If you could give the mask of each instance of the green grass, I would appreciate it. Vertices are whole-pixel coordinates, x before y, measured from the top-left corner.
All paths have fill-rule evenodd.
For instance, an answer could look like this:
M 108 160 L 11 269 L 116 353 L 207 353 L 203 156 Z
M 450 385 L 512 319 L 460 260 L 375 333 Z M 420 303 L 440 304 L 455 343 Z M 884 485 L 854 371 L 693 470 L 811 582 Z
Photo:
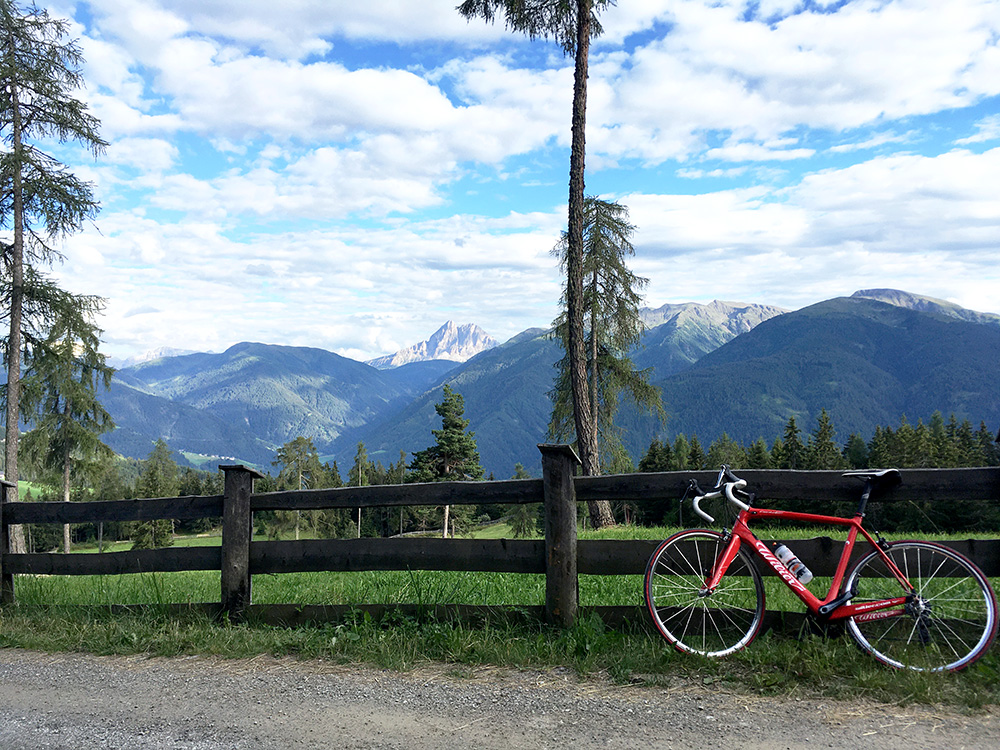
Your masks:
M 360 615 L 338 624 L 317 624 L 285 629 L 251 622 L 236 625 L 213 620 L 197 612 L 168 614 L 156 605 L 127 612 L 54 606 L 43 611 L 20 604 L 0 609 L 0 646 L 52 651 L 84 651 L 99 654 L 145 654 L 157 656 L 204 654 L 243 659 L 265 654 L 403 670 L 432 662 L 450 664 L 455 672 L 486 665 L 531 670 L 570 668 L 583 678 L 603 676 L 620 683 L 677 686 L 679 681 L 757 695 L 818 695 L 836 699 L 868 699 L 881 702 L 947 704 L 971 711 L 1000 704 L 1000 662 L 995 649 L 967 670 L 957 674 L 929 675 L 895 671 L 881 666 L 843 638 L 825 640 L 815 635 L 796 639 L 765 634 L 749 648 L 725 660 L 715 661 L 681 655 L 644 631 L 621 632 L 608 630 L 597 617 L 585 618 L 566 631 L 539 624 L 466 626 L 428 618 L 392 617 L 380 623 Z
M 296 628 L 279 628 L 256 622 L 237 624 L 217 622 L 195 610 L 179 612 L 163 605 L 219 601 L 220 589 L 218 571 L 107 576 L 17 576 L 17 603 L 0 609 L 0 646 L 59 651 L 85 651 L 100 654 L 148 654 L 162 656 L 209 654 L 241 659 L 265 653 L 405 670 L 426 662 L 446 662 L 460 669 L 488 665 L 520 669 L 571 668 L 582 676 L 603 675 L 619 682 L 672 686 L 682 679 L 763 695 L 815 694 L 832 698 L 863 698 L 894 703 L 944 703 L 972 710 L 1000 705 L 1000 647 L 996 646 L 973 666 L 958 674 L 927 675 L 889 670 L 858 650 L 848 638 L 765 634 L 744 651 L 719 662 L 680 654 L 640 627 L 623 633 L 605 628 L 597 617 L 586 618 L 566 631 L 535 624 L 471 626 L 395 615 L 380 623 L 360 614 L 337 624 L 313 624 Z M 253 600 L 257 604 L 454 603 L 497 605 L 539 605 L 545 601 L 544 576 L 491 573 L 418 572 L 304 573 L 253 576 Z M 581 605 L 641 605 L 642 576 L 580 576 Z M 801 611 L 801 604 L 775 579 L 768 579 L 768 609 Z M 580 535 L 585 538 L 665 538 L 674 530 L 625 528 Z M 812 537 L 816 530 L 759 530 L 762 537 Z M 180 538 L 178 544 L 218 544 L 218 536 Z M 819 580 L 809 587 L 822 595 L 828 582 Z M 141 605 L 125 612 L 110 605 Z

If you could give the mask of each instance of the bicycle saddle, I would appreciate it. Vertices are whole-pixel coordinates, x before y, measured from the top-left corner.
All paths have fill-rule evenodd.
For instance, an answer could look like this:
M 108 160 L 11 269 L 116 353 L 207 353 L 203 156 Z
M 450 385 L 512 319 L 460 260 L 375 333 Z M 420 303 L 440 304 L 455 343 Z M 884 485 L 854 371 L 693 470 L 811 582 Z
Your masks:
M 873 485 L 884 486 L 892 486 L 902 482 L 900 472 L 896 469 L 882 469 L 880 470 L 861 470 L 846 472 L 841 476 L 850 477 L 856 477 L 865 481 L 870 481 Z

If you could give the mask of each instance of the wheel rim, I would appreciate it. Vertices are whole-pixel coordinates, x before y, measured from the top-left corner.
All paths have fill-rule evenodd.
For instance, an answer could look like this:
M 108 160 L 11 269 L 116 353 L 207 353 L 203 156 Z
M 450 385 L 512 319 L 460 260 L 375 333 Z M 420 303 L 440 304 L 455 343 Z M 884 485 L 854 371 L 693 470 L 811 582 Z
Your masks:
M 883 662 L 895 667 L 924 671 L 958 670 L 975 661 L 990 645 L 997 628 L 995 597 L 985 578 L 972 564 L 959 554 L 941 546 L 928 543 L 905 542 L 892 545 L 887 553 L 916 589 L 914 595 L 898 616 L 862 621 L 857 617 L 848 620 L 848 630 L 861 647 Z M 847 580 L 845 587 L 857 586 L 858 594 L 852 602 L 857 603 L 900 596 L 901 588 L 877 553 L 873 552 L 859 563 Z
M 705 578 L 724 544 L 723 536 L 711 531 L 681 532 L 663 543 L 651 559 L 646 571 L 645 590 L 647 607 L 656 627 L 666 640 L 682 651 L 714 657 L 727 655 L 746 646 L 759 631 L 764 607 L 764 596 L 759 574 L 750 559 L 741 551 L 714 592 L 707 594 L 702 590 Z

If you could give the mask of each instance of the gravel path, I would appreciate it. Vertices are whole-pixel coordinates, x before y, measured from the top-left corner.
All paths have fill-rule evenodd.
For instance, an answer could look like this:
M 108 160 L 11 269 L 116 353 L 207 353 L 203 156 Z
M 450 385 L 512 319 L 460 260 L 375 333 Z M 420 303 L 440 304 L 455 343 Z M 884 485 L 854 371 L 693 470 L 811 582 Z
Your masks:
M 0 748 L 7 750 L 139 748 L 181 750 L 249 750 L 398 748 L 408 750 L 431 748 L 738 748 L 744 750 L 864 747 L 876 750 L 892 748 L 997 748 L 1000 714 L 996 709 L 970 717 L 939 708 L 903 708 L 866 703 L 808 699 L 771 699 L 716 692 L 682 682 L 670 687 L 620 687 L 597 681 L 582 681 L 561 670 L 538 673 L 481 668 L 459 677 L 446 667 L 427 668 L 403 674 L 268 657 L 240 661 L 200 658 L 99 657 L 81 654 L 49 654 L 0 649 Z

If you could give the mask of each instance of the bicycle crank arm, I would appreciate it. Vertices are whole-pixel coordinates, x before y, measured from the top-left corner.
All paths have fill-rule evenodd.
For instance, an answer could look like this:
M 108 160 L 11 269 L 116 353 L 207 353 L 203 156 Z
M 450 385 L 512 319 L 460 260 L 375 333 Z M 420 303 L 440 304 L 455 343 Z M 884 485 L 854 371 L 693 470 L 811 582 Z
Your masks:
M 852 599 L 857 596 L 857 592 L 856 588 L 853 588 L 849 591 L 845 592 L 830 603 L 820 606 L 818 610 L 818 614 L 825 617 L 830 615 L 835 610 L 839 607 L 847 603 Z

